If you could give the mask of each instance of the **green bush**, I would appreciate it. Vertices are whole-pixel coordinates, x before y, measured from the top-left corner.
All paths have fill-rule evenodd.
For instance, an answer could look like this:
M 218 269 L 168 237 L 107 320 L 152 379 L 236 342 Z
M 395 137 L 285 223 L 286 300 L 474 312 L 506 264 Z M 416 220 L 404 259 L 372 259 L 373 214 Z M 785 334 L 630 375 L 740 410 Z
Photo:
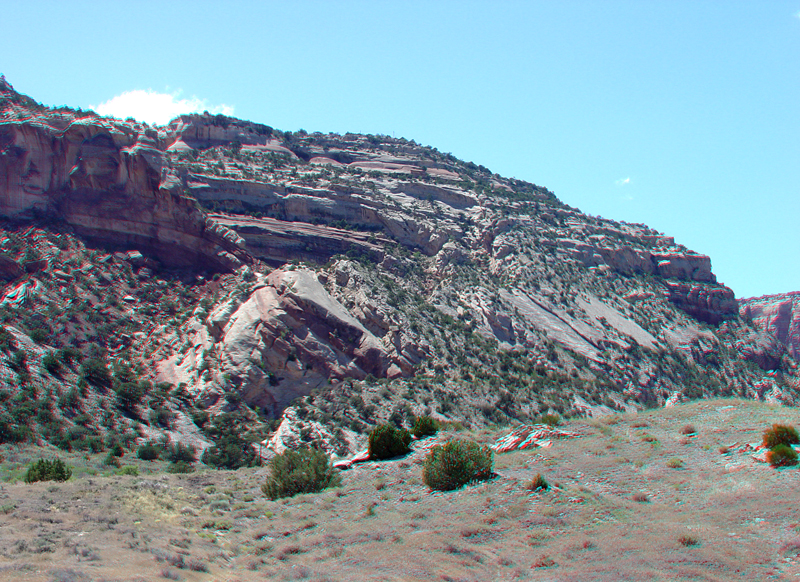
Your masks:
M 121 468 L 115 471 L 115 475 L 124 476 L 138 476 L 139 472 L 138 467 L 129 465 Z
M 47 353 L 42 359 L 42 368 L 50 374 L 54 376 L 57 376 L 61 370 L 62 366 L 61 362 L 54 353 Z
M 545 424 L 552 427 L 558 426 L 560 423 L 560 419 L 558 415 L 552 414 L 545 414 L 540 417 L 539 421 L 541 424 Z
M 114 454 L 113 450 L 109 450 L 106 457 L 103 461 L 103 465 L 111 467 L 115 467 L 120 468 L 120 463 L 118 457 Z
M 785 445 L 800 444 L 800 438 L 795 428 L 789 425 L 773 424 L 771 428 L 765 430 L 763 436 L 763 445 L 767 448 L 772 449 L 777 445 Z
M 798 456 L 791 446 L 784 444 L 776 444 L 767 454 L 767 460 L 773 467 L 792 466 L 796 465 L 798 462 Z
M 541 491 L 548 490 L 550 486 L 546 480 L 541 474 L 537 474 L 535 478 L 528 484 L 527 489 L 530 491 Z
M 493 452 L 486 446 L 481 447 L 475 442 L 464 440 L 454 440 L 442 445 L 434 446 L 425 459 L 423 470 L 423 481 L 432 489 L 447 491 L 456 489 L 474 480 L 488 479 L 491 475 L 493 463 Z
M 222 438 L 213 446 L 205 450 L 202 459 L 203 463 L 218 469 L 226 469 L 233 470 L 243 467 L 250 467 L 260 465 L 261 460 L 253 449 L 252 444 L 239 437 L 229 435 Z
M 58 351 L 58 357 L 63 363 L 67 365 L 71 365 L 75 362 L 80 362 L 82 358 L 81 352 L 75 348 L 71 347 L 66 347 Z
M 369 455 L 371 459 L 387 459 L 408 453 L 411 436 L 408 431 L 401 429 L 397 429 L 393 426 L 389 425 L 380 425 L 371 431 L 369 435 Z
M 245 439 L 242 435 L 246 430 L 245 420 L 241 415 L 232 413 L 224 413 L 215 417 L 210 424 L 207 419 L 203 423 L 203 433 L 215 442 L 214 446 L 206 449 L 202 457 L 204 463 L 214 468 L 234 470 L 243 467 L 257 466 L 261 464 L 261 460 L 254 449 L 251 442 Z
M 167 472 L 175 474 L 185 474 L 194 472 L 194 468 L 192 464 L 182 460 L 170 463 L 167 468 Z
M 153 460 L 157 460 L 159 457 L 162 449 L 151 441 L 146 442 L 138 447 L 137 452 L 137 456 L 142 460 L 150 461 Z
M 50 338 L 50 334 L 45 328 L 38 327 L 31 330 L 29 336 L 31 340 L 38 344 L 43 344 Z
M 147 389 L 146 383 L 140 382 L 120 382 L 114 381 L 113 388 L 117 396 L 117 404 L 121 409 L 131 411 L 142 401 Z
M 196 461 L 196 448 L 193 446 L 186 446 L 179 442 L 167 447 L 166 454 L 167 459 L 174 463 L 182 462 L 193 463 Z
M 47 481 L 52 480 L 62 482 L 68 480 L 72 474 L 72 470 L 59 459 L 50 460 L 40 459 L 29 467 L 24 479 L 26 483 L 31 483 L 39 481 Z
M 272 459 L 269 464 L 270 474 L 266 481 L 262 486 L 262 490 L 268 498 L 274 500 L 279 498 L 288 497 L 303 493 L 314 493 L 340 484 L 341 478 L 331 464 L 330 460 L 324 452 L 316 449 L 301 449 L 296 451 L 288 450 Z
M 4 352 L 8 352 L 11 350 L 16 349 L 16 341 L 13 335 L 4 327 L 0 325 L 0 351 Z
M 422 416 L 415 419 L 412 429 L 412 433 L 415 437 L 419 438 L 435 434 L 437 431 L 437 424 L 435 420 L 429 416 Z
M 111 375 L 109 370 L 104 361 L 98 358 L 92 358 L 83 363 L 81 370 L 81 376 L 90 384 L 101 387 L 107 387 L 111 382 Z

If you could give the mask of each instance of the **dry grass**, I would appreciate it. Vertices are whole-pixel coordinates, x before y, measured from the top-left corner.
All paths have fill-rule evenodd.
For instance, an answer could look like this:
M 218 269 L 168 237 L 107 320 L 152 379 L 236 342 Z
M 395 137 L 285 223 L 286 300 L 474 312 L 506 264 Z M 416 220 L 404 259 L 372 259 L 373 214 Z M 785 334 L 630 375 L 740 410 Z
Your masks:
M 796 422 L 795 410 L 736 401 L 708 401 L 635 415 L 615 415 L 611 423 L 565 422 L 564 426 L 585 436 L 555 441 L 552 447 L 498 455 L 495 469 L 500 477 L 448 493 L 432 493 L 422 484 L 414 455 L 394 461 L 364 464 L 344 473 L 341 488 L 272 502 L 259 492 L 265 469 L 245 469 L 233 472 L 200 471 L 190 475 L 145 474 L 152 464 L 141 463 L 139 477 L 87 474 L 102 458 L 68 457 L 82 475 L 62 484 L 0 483 L 0 578 L 28 582 L 115 580 L 120 582 L 163 579 L 204 580 L 432 580 L 728 580 L 795 579 L 800 572 L 800 517 L 795 506 L 800 470 L 775 470 L 740 453 L 718 454 L 724 443 L 759 441 L 763 428 L 775 422 Z M 3 477 L 13 479 L 26 460 L 52 451 L 1 447 Z M 696 430 L 688 445 L 678 442 L 679 427 L 691 424 Z M 528 486 L 538 473 L 551 485 L 549 490 L 529 491 Z M 671 458 L 683 461 L 682 470 L 669 469 Z M 647 442 L 641 438 L 644 427 L 657 441 Z M 488 442 L 503 432 L 481 435 Z M 615 427 L 609 434 L 595 426 Z

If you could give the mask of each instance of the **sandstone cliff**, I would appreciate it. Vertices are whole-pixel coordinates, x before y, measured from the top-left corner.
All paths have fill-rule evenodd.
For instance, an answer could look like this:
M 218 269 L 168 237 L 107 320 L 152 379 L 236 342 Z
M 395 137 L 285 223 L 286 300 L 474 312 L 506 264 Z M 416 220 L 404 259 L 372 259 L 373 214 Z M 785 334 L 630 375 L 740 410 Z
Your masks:
M 37 366 L 48 353 L 74 355 L 60 370 L 62 386 L 92 386 L 94 403 L 71 404 L 62 415 L 66 428 L 82 418 L 90 432 L 115 423 L 155 438 L 159 431 L 205 443 L 196 433 L 210 414 L 233 413 L 255 432 L 284 415 L 283 433 L 318 439 L 331 451 L 353 449 L 369 426 L 386 419 L 401 425 L 420 413 L 471 424 L 528 421 L 543 413 L 600 414 L 713 395 L 735 395 L 793 404 L 798 399 L 798 299 L 793 295 L 736 302 L 733 291 L 717 282 L 708 258 L 645 226 L 592 217 L 564 204 L 543 187 L 494 174 L 486 168 L 410 141 L 383 136 L 293 133 L 223 116 L 185 115 L 158 129 L 72 110 L 46 108 L 0 85 L 0 212 L 9 219 L 0 232 L 0 313 L 22 336 L 38 337 L 45 349 L 17 342 Z M 67 396 L 47 388 L 49 376 L 32 375 L 11 348 L 0 359 L 0 378 L 14 389 L 7 402 L 25 401 L 27 381 L 55 406 Z M 74 352 L 108 371 L 90 381 Z M 91 422 L 88 411 L 108 411 Z
M 742 318 L 753 323 L 761 332 L 773 338 L 779 344 L 783 346 L 794 359 L 800 361 L 800 291 L 791 293 L 781 294 L 739 300 L 739 310 Z
M 91 114 L 30 109 L 7 83 L 0 90 L 2 105 L 0 121 L 0 214 L 9 218 L 29 218 L 35 216 L 51 216 L 72 226 L 77 233 L 110 247 L 135 248 L 150 253 L 167 267 L 193 267 L 214 270 L 229 270 L 240 265 L 244 255 L 241 238 L 210 219 L 198 208 L 194 199 L 185 195 L 160 146 L 157 132 L 141 125 L 100 118 Z

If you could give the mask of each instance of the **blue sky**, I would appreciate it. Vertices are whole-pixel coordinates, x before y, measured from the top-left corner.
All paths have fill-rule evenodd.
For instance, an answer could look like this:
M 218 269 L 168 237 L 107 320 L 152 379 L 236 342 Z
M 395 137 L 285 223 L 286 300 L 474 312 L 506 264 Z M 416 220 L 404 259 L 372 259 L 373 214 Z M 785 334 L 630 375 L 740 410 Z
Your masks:
M 596 216 L 648 224 L 698 252 L 710 255 L 715 274 L 740 297 L 800 290 L 800 1 L 666 1 L 526 2 L 412 1 L 162 2 L 141 0 L 134 2 L 1 2 L 5 30 L 0 37 L 1 70 L 16 89 L 46 104 L 97 107 L 129 91 L 140 90 L 169 95 L 159 108 L 181 100 L 180 106 L 228 112 L 284 130 L 381 133 L 405 137 L 486 166 L 500 174 L 528 180 L 553 190 L 564 202 Z

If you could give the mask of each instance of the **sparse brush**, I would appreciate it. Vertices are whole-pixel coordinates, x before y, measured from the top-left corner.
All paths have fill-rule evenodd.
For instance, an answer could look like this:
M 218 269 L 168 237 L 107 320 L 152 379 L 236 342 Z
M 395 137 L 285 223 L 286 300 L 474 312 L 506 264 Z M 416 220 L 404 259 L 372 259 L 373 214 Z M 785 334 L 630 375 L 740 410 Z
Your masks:
M 692 435 L 697 433 L 696 429 L 693 425 L 689 424 L 684 426 L 680 429 L 680 434 L 685 435 Z
M 301 449 L 297 451 L 288 450 L 272 459 L 270 463 L 270 475 L 261 488 L 265 495 L 270 499 L 274 500 L 279 498 L 290 497 L 302 493 L 313 493 L 321 491 L 329 487 L 334 487 L 339 485 L 341 478 L 331 464 L 330 460 L 324 452 L 316 449 Z
M 649 502 L 649 497 L 648 495 L 644 493 L 638 492 L 633 495 L 632 498 L 633 501 L 641 503 L 645 503 Z
M 42 359 L 42 368 L 50 374 L 54 376 L 58 375 L 62 368 L 62 364 L 58 357 L 53 353 L 47 353 Z
M 445 444 L 433 447 L 425 459 L 423 470 L 423 480 L 430 488 L 445 491 L 456 489 L 472 481 L 486 479 L 491 476 L 493 461 L 493 452 L 486 446 L 481 447 L 475 442 L 464 440 L 454 440 Z
M 543 414 L 539 419 L 539 423 L 547 425 L 551 427 L 554 427 L 559 425 L 561 421 L 560 416 L 553 414 Z
M 793 466 L 798 464 L 798 456 L 791 446 L 783 444 L 776 444 L 767 454 L 767 461 L 774 467 Z
M 159 458 L 162 448 L 158 446 L 152 441 L 147 441 L 149 442 L 143 444 L 138 447 L 137 451 L 137 455 L 139 459 L 149 461 L 156 460 Z
M 405 430 L 396 428 L 387 424 L 376 427 L 369 435 L 369 454 L 371 459 L 381 460 L 396 457 L 408 453 L 411 436 L 409 432 Z
M 415 419 L 412 429 L 412 433 L 415 437 L 420 438 L 435 434 L 437 431 L 437 422 L 429 416 L 422 416 Z
M 170 473 L 177 474 L 186 474 L 194 472 L 194 468 L 193 465 L 185 461 L 177 461 L 169 464 L 166 470 Z
M 800 444 L 800 437 L 797 431 L 793 426 L 789 425 L 773 424 L 771 428 L 765 430 L 763 434 L 763 446 L 772 450 L 776 445 L 785 445 Z
M 683 462 L 681 459 L 677 458 L 671 458 L 666 463 L 667 467 L 675 469 L 683 467 Z
M 175 463 L 181 462 L 192 463 L 196 462 L 196 448 L 193 446 L 188 446 L 179 442 L 167 447 L 166 454 L 167 459 Z
M 546 480 L 541 474 L 537 474 L 535 478 L 530 482 L 526 488 L 530 491 L 541 491 L 549 489 L 549 484 Z
M 682 545 L 686 547 L 690 547 L 694 546 L 699 545 L 699 541 L 696 537 L 689 535 L 683 535 L 678 538 L 678 542 Z
M 557 563 L 547 555 L 542 555 L 534 561 L 531 567 L 534 568 L 548 568 L 553 566 Z
M 207 564 L 199 560 L 195 559 L 191 559 L 187 562 L 186 566 L 189 570 L 199 572 L 209 572 Z

